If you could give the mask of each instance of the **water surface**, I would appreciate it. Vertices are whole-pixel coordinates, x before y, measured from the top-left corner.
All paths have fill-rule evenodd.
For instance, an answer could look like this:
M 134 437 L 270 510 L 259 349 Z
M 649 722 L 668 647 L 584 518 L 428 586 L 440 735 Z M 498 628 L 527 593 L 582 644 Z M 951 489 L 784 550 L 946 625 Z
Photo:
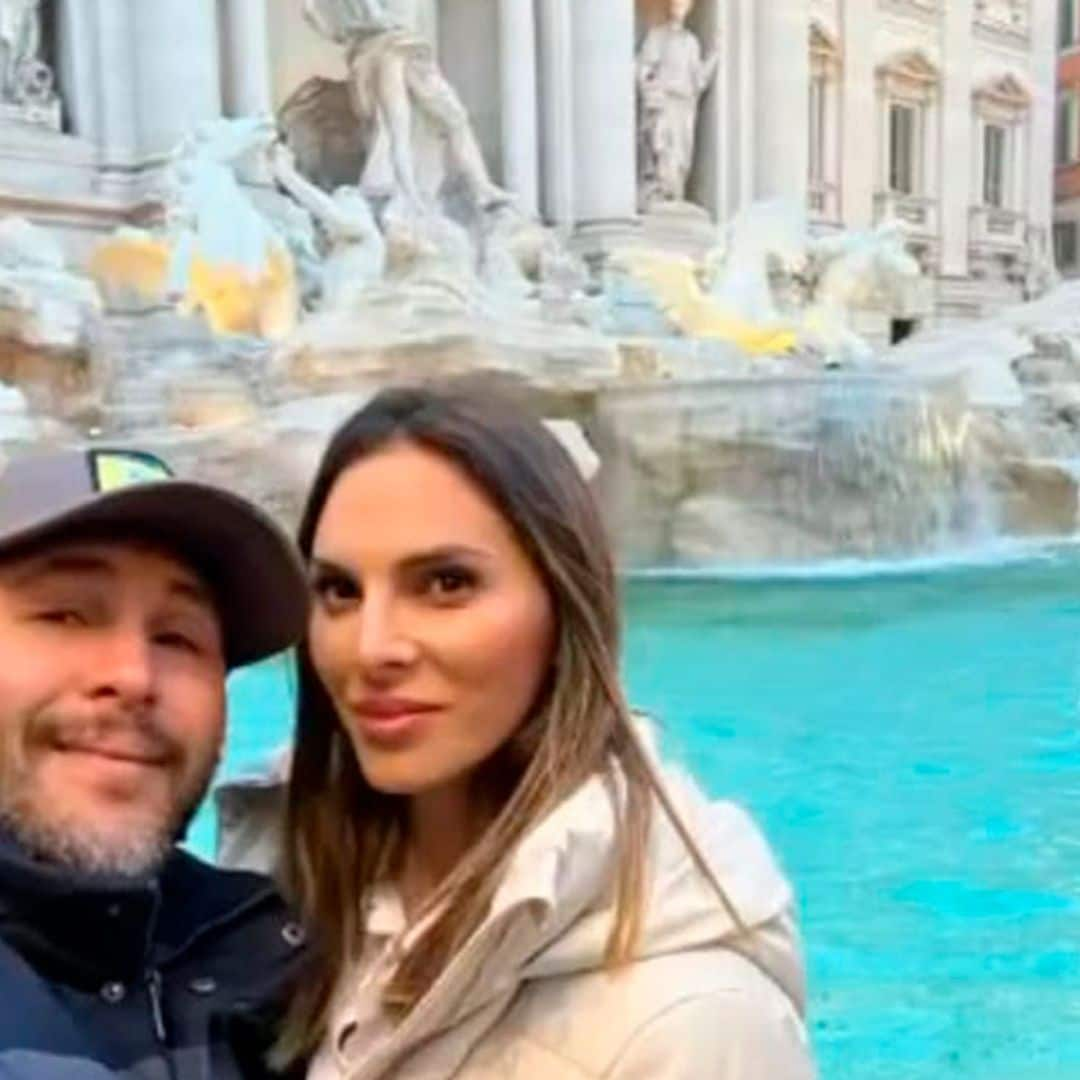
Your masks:
M 685 761 L 712 793 L 747 803 L 763 824 L 797 885 L 810 966 L 813 1034 L 826 1078 L 925 1080 L 964 1075 L 985 1080 L 1076 1080 L 1080 1075 L 1080 677 L 1080 562 L 1067 553 L 1010 562 L 950 567 L 929 564 L 874 574 L 843 567 L 821 574 L 635 580 L 627 584 L 628 633 L 625 667 L 634 702 L 661 719 L 667 751 Z M 238 674 L 232 685 L 233 720 L 226 769 L 242 772 L 287 737 L 289 689 L 280 664 Z M 193 836 L 196 847 L 208 849 L 211 824 L 203 814 Z

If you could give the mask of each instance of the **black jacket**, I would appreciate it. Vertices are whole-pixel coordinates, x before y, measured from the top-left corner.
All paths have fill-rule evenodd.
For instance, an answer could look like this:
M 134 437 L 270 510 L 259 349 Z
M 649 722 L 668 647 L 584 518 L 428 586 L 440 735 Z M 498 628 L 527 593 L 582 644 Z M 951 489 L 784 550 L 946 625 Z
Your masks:
M 156 879 L 142 883 L 81 880 L 66 871 L 32 862 L 8 839 L 0 835 L 0 1080 L 228 1080 L 265 1076 L 262 1059 L 283 994 L 302 961 L 302 935 L 270 883 L 259 875 L 215 869 L 177 849 Z

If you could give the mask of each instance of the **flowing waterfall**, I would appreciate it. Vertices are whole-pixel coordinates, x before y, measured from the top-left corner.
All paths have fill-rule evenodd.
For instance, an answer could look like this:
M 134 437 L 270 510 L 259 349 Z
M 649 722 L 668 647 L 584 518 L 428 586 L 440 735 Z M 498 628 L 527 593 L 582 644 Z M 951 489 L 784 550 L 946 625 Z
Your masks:
M 794 561 L 836 557 L 899 557 L 936 552 L 983 542 L 995 534 L 995 503 L 971 432 L 972 418 L 959 387 L 951 381 L 828 373 L 802 378 L 737 378 L 638 390 L 612 389 L 601 396 L 594 431 L 605 466 L 601 490 L 616 540 L 631 565 L 695 565 L 731 562 Z

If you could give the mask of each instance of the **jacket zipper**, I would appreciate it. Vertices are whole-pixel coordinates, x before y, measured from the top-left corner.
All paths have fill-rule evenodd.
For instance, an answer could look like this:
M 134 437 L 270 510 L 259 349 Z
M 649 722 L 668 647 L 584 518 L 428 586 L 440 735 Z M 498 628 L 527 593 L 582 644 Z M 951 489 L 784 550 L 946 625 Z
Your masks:
M 146 980 L 151 1009 L 155 1037 L 161 1045 L 166 1045 L 168 1041 L 168 1034 L 165 1022 L 162 998 L 162 975 L 155 969 L 147 973 Z

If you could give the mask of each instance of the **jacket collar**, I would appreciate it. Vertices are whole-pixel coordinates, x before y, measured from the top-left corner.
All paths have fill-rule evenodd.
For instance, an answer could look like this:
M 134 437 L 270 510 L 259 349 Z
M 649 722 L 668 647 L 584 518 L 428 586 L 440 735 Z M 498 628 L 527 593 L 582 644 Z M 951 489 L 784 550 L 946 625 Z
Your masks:
M 189 946 L 198 936 L 274 894 L 272 886 L 258 875 L 220 872 L 175 848 L 158 874 L 143 878 L 93 877 L 34 860 L 9 836 L 0 830 L 0 937 L 45 976 L 78 987 L 95 990 L 106 980 L 133 981 L 152 963 L 164 963 Z
M 513 854 L 484 922 L 447 967 L 426 1000 L 421 1002 L 382 1051 L 388 1055 L 454 1026 L 511 997 L 522 982 L 604 970 L 607 940 L 615 915 L 614 877 L 619 806 L 624 787 L 617 765 L 609 775 L 592 777 L 532 830 Z M 802 1011 L 802 965 L 797 942 L 783 921 L 792 906 L 792 891 L 751 819 L 730 803 L 711 803 L 688 778 L 672 770 L 657 770 L 656 778 L 729 899 L 730 909 L 721 904 L 713 885 L 701 876 L 687 848 L 659 805 L 654 806 L 654 823 L 648 850 L 648 894 L 638 958 L 709 948 L 731 948 L 762 967 Z M 427 919 L 408 929 L 392 888 L 375 890 L 367 914 L 367 932 L 377 938 L 397 939 L 389 955 L 412 946 L 429 926 Z M 775 957 L 764 948 L 763 929 L 775 925 L 783 941 Z M 345 997 L 337 1018 L 335 1035 L 354 1020 L 354 1005 Z M 742 935 L 728 911 L 735 910 L 749 933 Z

